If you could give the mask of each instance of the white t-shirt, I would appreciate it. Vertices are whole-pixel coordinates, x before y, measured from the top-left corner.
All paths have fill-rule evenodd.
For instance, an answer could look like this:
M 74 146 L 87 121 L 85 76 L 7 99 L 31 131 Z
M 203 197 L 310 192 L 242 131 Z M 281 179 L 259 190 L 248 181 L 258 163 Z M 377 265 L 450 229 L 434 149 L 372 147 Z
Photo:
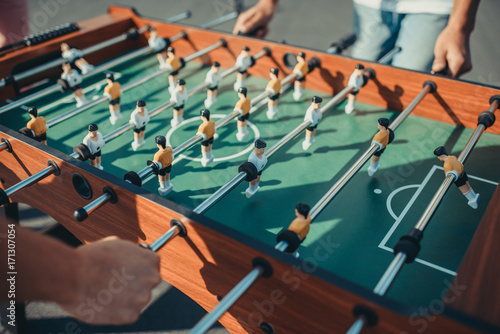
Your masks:
M 90 138 L 90 134 L 89 134 L 84 138 L 83 143 L 84 144 L 88 147 L 92 155 L 98 152 L 102 149 L 105 144 L 105 142 L 101 133 L 97 131 L 97 140 L 95 141 Z
M 250 67 L 252 63 L 251 61 L 251 57 L 250 56 L 246 57 L 242 54 L 241 54 L 237 57 L 236 64 L 239 67 L 240 71 L 243 71 Z
M 145 107 L 144 112 L 142 117 L 139 113 L 137 108 L 131 114 L 130 119 L 130 123 L 134 125 L 136 129 L 137 128 L 141 128 L 145 126 L 149 121 L 150 119 L 149 114 L 147 108 L 146 109 Z
M 262 159 L 258 159 L 257 155 L 253 152 L 249 155 L 248 162 L 250 162 L 256 166 L 257 172 L 259 172 L 263 170 L 266 165 L 268 160 L 265 154 L 262 155 Z
M 170 99 L 170 101 L 176 103 L 176 106 L 179 106 L 184 105 L 188 98 L 188 94 L 186 89 L 184 87 L 184 90 L 181 94 L 178 90 L 178 87 L 180 86 L 176 86 L 172 93 L 172 95 Z
M 407 14 L 414 13 L 412 14 L 422 13 L 448 15 L 450 14 L 453 6 L 453 0 L 353 0 L 354 3 L 375 9 L 403 14 Z
M 155 37 L 157 38 L 149 38 L 148 41 L 149 46 L 156 51 L 160 51 L 164 49 L 166 46 L 166 42 L 163 38 L 159 37 Z
M 354 92 L 357 92 L 362 86 L 364 81 L 363 76 L 364 75 L 357 76 L 354 72 L 350 77 L 348 82 L 348 86 L 352 86 L 355 87 Z
M 84 56 L 83 55 L 81 51 L 77 49 L 73 48 L 71 49 L 62 53 L 62 57 L 66 59 L 71 62 L 73 62 L 76 58 L 80 58 Z
M 61 78 L 67 81 L 70 87 L 73 87 L 80 84 L 82 82 L 82 78 L 80 74 L 77 71 L 73 70 L 72 70 L 70 74 L 64 72 L 61 74 Z
M 314 126 L 318 124 L 322 117 L 322 114 L 320 110 L 318 108 L 316 113 L 315 109 L 311 106 L 307 109 L 304 119 L 304 121 L 308 121 L 312 123 L 311 124 L 310 126 Z
M 220 72 L 220 71 L 216 74 L 211 70 L 209 70 L 206 76 L 205 82 L 209 84 L 209 87 L 217 87 L 222 78 Z

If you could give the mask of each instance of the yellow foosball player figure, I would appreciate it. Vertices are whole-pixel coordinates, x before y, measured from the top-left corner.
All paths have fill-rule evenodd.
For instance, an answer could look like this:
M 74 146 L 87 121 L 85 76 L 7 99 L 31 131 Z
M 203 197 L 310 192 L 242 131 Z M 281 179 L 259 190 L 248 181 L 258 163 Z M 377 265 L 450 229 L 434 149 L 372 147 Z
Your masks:
M 294 83 L 294 90 L 293 97 L 295 101 L 299 101 L 303 94 L 303 87 L 306 76 L 309 70 L 309 66 L 305 59 L 306 56 L 304 52 L 298 52 L 296 57 L 297 63 L 293 69 L 293 73 L 297 74 L 297 77 Z
M 165 68 L 166 64 L 165 62 L 167 58 L 167 42 L 162 37 L 158 35 L 157 31 L 153 28 L 151 27 L 149 30 L 150 36 L 148 40 L 148 45 L 154 50 L 160 66 L 160 68 Z
M 46 133 L 48 129 L 45 118 L 42 116 L 38 116 L 38 111 L 36 107 L 32 106 L 28 108 L 28 113 L 31 119 L 28 122 L 26 128 L 21 129 L 19 132 L 42 143 L 43 144 L 47 145 L 47 137 Z
M 209 108 L 215 103 L 217 99 L 218 87 L 219 84 L 222 79 L 220 72 L 220 63 L 214 61 L 211 68 L 207 73 L 205 81 L 208 85 L 207 92 L 207 98 L 204 102 L 205 108 Z
M 394 135 L 393 131 L 389 127 L 390 121 L 386 118 L 378 118 L 378 127 L 379 131 L 375 135 L 372 140 L 372 143 L 375 143 L 378 147 L 378 149 L 371 158 L 370 163 L 368 170 L 368 175 L 373 176 L 379 168 L 379 163 L 380 157 L 383 153 L 387 145 L 391 143 L 394 139 Z
M 167 68 L 169 72 L 168 81 L 169 79 L 169 93 L 173 91 L 175 87 L 177 82 L 177 78 L 179 71 L 181 67 L 181 59 L 175 55 L 175 49 L 171 46 L 167 48 L 167 58 L 165 62 L 165 68 Z
M 113 73 L 106 73 L 106 79 L 107 85 L 104 89 L 104 95 L 109 101 L 109 106 L 110 116 L 109 120 L 113 126 L 115 124 L 123 118 L 120 112 L 120 107 L 121 87 L 120 83 L 116 82 Z
M 210 111 L 207 109 L 203 109 L 200 111 L 200 115 L 202 122 L 198 129 L 197 135 L 201 135 L 203 137 L 203 141 L 201 143 L 202 158 L 201 161 L 202 166 L 205 167 L 215 159 L 212 153 L 212 146 L 214 138 L 215 132 L 215 124 L 214 120 L 210 119 Z
M 314 142 L 314 137 L 316 133 L 317 126 L 322 117 L 322 114 L 320 109 L 322 101 L 322 97 L 314 96 L 310 106 L 307 110 L 305 115 L 304 120 L 305 121 L 311 122 L 310 126 L 306 129 L 305 139 L 302 144 L 303 150 L 308 150 Z
M 255 169 L 252 168 L 252 172 L 247 172 L 247 174 L 251 180 L 249 180 L 249 186 L 246 190 L 246 197 L 251 198 L 260 188 L 259 184 L 261 176 L 263 170 L 267 164 L 268 160 L 264 153 L 268 143 L 261 139 L 257 139 L 254 144 L 254 148 L 253 152 L 249 156 L 247 164 L 252 164 Z
M 348 101 L 345 107 L 345 114 L 351 114 L 355 107 L 356 97 L 360 88 L 364 85 L 365 81 L 364 73 L 365 67 L 361 64 L 357 64 L 354 71 L 351 75 L 348 81 L 348 86 L 352 86 L 354 89 L 348 96 Z
M 250 51 L 249 47 L 245 46 L 243 46 L 242 50 L 239 56 L 237 57 L 236 64 L 239 68 L 237 75 L 237 79 L 233 87 L 236 92 L 239 88 L 243 86 L 243 82 L 244 80 L 247 76 L 247 69 L 252 66 L 254 62 L 249 52 Z
M 89 64 L 83 57 L 83 55 L 81 51 L 75 48 L 70 48 L 68 44 L 66 43 L 62 43 L 61 46 L 62 58 L 66 59 L 68 61 L 73 64 L 73 63 L 79 68 L 83 75 L 90 72 L 94 70 L 94 66 Z
M 476 194 L 470 185 L 467 174 L 464 170 L 464 167 L 455 156 L 450 156 L 446 150 L 444 146 L 440 146 L 434 150 L 434 153 L 440 161 L 444 162 L 444 171 L 446 176 L 453 175 L 455 184 L 466 198 L 468 199 L 468 205 L 474 209 L 477 209 L 480 203 L 481 198 L 479 193 Z
M 270 96 L 268 102 L 268 109 L 266 114 L 268 119 L 271 120 L 275 117 L 278 112 L 278 102 L 280 95 L 281 86 L 281 82 L 278 78 L 279 72 L 279 68 L 270 68 L 270 79 L 271 79 L 268 83 L 266 87 L 266 91 L 269 92 Z
M 62 72 L 61 77 L 58 81 L 64 91 L 71 90 L 75 97 L 77 103 L 77 107 L 84 105 L 87 101 L 84 95 L 81 85 L 82 81 L 82 77 L 77 71 L 73 71 L 69 62 L 64 62 L 62 65 L 63 74 Z
M 237 120 L 237 127 L 238 131 L 236 135 L 238 141 L 240 142 L 250 134 L 247 128 L 248 119 L 250 114 L 249 114 L 251 107 L 251 99 L 247 95 L 247 88 L 241 86 L 238 90 L 238 95 L 239 99 L 234 108 L 234 111 L 241 113 Z
M 184 122 L 183 113 L 184 109 L 184 105 L 188 99 L 188 93 L 185 88 L 186 83 L 184 79 L 179 79 L 175 88 L 171 92 L 171 96 L 170 101 L 175 103 L 173 110 L 173 118 L 171 121 L 171 127 L 176 128 L 183 120 Z
M 88 124 L 88 134 L 83 140 L 83 144 L 87 146 L 90 152 L 89 161 L 90 165 L 103 170 L 103 168 L 101 165 L 101 151 L 105 143 L 102 134 L 98 130 L 98 126 L 94 123 Z
M 146 102 L 142 99 L 137 101 L 136 108 L 131 114 L 129 123 L 134 126 L 134 140 L 131 144 L 133 150 L 135 151 L 146 143 L 144 139 L 145 135 L 145 130 L 146 126 L 150 119 L 148 111 L 146 107 Z
M 288 247 L 284 250 L 292 255 L 297 258 L 300 256 L 297 250 L 306 237 L 310 230 L 311 218 L 309 215 L 310 208 L 308 204 L 302 203 L 298 203 L 295 208 L 295 214 L 296 218 L 292 221 L 288 228 L 280 232 L 277 237 L 277 243 L 284 241 L 288 243 Z
M 153 163 L 156 164 L 159 183 L 160 187 L 158 189 L 159 195 L 164 196 L 172 190 L 173 186 L 170 181 L 170 175 L 172 166 L 173 156 L 173 151 L 171 147 L 166 144 L 166 138 L 160 135 L 155 137 L 155 141 L 158 148 L 158 150 L 155 154 Z

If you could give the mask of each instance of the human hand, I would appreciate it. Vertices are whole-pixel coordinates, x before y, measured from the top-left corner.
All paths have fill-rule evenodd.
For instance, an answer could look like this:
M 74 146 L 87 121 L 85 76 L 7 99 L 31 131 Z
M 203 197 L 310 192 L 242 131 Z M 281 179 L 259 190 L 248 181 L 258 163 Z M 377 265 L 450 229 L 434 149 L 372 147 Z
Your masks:
M 75 249 L 81 260 L 81 270 L 79 274 L 79 280 L 76 284 L 73 298 L 59 303 L 61 307 L 77 319 L 92 324 L 105 324 L 116 325 L 133 323 L 138 319 L 143 309 L 151 299 L 151 290 L 161 282 L 159 271 L 159 256 L 150 250 L 144 249 L 129 241 L 121 240 L 115 237 L 110 237 Z
M 447 69 L 447 75 L 457 78 L 463 74 L 470 71 L 472 67 L 470 52 L 469 40 L 470 34 L 452 28 L 447 26 L 437 38 L 434 51 L 435 57 L 432 67 L 432 72 L 440 72 Z
M 240 14 L 235 25 L 233 29 L 233 34 L 243 33 L 244 34 L 252 34 L 257 37 L 262 38 L 266 36 L 269 31 L 269 24 L 274 14 L 277 4 L 277 0 L 260 0 L 255 6 Z

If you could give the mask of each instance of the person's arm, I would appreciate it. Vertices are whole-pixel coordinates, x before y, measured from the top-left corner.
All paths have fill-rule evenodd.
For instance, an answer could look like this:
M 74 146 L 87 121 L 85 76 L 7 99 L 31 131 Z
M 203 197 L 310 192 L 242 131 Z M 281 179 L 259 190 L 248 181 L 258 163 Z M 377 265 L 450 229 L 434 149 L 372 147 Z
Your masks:
M 243 33 L 244 34 L 253 34 L 257 37 L 263 38 L 269 32 L 269 23 L 271 20 L 277 7 L 279 0 L 260 0 L 257 4 L 240 14 L 233 29 L 233 34 Z
M 124 324 L 131 323 L 138 319 L 142 309 L 150 302 L 152 289 L 161 282 L 159 271 L 159 257 L 156 253 L 142 248 L 131 242 L 112 237 L 76 248 L 72 248 L 53 238 L 15 226 L 15 270 L 17 274 L 15 280 L 15 301 L 42 300 L 55 302 L 77 319 L 92 324 Z M 7 257 L 7 221 L 0 221 L 1 228 L 0 241 L 3 256 Z M 2 274 L 11 271 L 7 266 L 7 261 L 1 261 Z M 7 293 L 2 292 L 0 299 L 7 298 Z
M 448 74 L 454 77 L 458 77 L 472 69 L 469 40 L 475 25 L 475 19 L 480 0 L 455 0 L 453 6 L 449 19 L 448 24 L 438 37 L 435 46 L 435 59 L 432 68 L 432 72 L 439 72 L 448 69 Z

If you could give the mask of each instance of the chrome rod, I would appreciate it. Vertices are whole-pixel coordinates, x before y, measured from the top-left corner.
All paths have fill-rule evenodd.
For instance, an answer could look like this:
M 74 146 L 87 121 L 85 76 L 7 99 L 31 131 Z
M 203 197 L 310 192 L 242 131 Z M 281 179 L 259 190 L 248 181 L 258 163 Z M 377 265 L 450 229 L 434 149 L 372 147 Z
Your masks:
M 160 249 L 169 241 L 179 234 L 180 232 L 179 228 L 175 225 L 174 225 L 164 234 L 153 242 L 149 247 L 152 251 L 156 252 Z
M 89 215 L 96 210 L 108 202 L 112 199 L 112 195 L 110 193 L 106 192 L 104 194 L 84 207 L 83 208 L 87 213 L 87 215 Z
M 67 60 L 61 57 L 46 63 L 30 69 L 26 71 L 13 75 L 12 78 L 15 82 L 32 76 L 63 64 Z M 128 39 L 128 32 L 123 34 L 115 37 L 97 44 L 89 47 L 85 49 L 81 50 L 83 56 L 90 54 L 108 47 Z M 148 30 L 146 26 L 142 28 L 138 29 L 138 33 L 141 34 Z M 6 80 L 2 79 L 0 82 L 0 87 L 4 87 L 6 84 Z
M 16 184 L 13 186 L 5 190 L 5 194 L 10 197 L 16 194 L 34 184 L 40 181 L 53 174 L 56 170 L 53 166 L 49 166 L 41 171 Z
M 1 142 L 0 145 L 0 152 L 7 149 L 8 147 L 7 143 L 3 142 Z
M 191 17 L 191 11 L 187 10 L 189 11 L 185 11 L 170 17 L 164 20 L 164 22 L 169 23 L 174 23 Z
M 397 53 L 401 52 L 402 48 L 399 46 L 395 46 L 395 47 L 383 56 L 378 60 L 378 63 L 383 64 L 389 64 Z
M 280 241 L 277 245 L 276 243 L 275 249 L 281 252 L 284 252 L 289 245 L 286 241 Z
M 48 125 L 51 126 L 63 121 L 81 112 L 99 104 L 109 100 L 104 96 L 102 96 L 95 100 L 91 101 L 80 107 L 78 107 L 67 112 L 52 119 L 48 123 Z M 155 71 L 121 87 L 121 93 L 125 92 L 140 85 L 153 79 L 165 73 L 169 73 L 169 69 L 163 68 Z M 212 51 L 214 46 L 216 48 L 221 46 L 221 42 L 218 42 L 213 45 L 197 52 L 185 58 L 185 62 L 189 62 L 196 58 L 196 57 L 190 57 L 198 53 L 197 57 Z
M 197 142 L 202 140 L 204 136 L 200 135 L 196 135 L 179 145 L 174 149 L 173 150 L 173 155 L 176 156 L 188 149 L 197 143 Z
M 235 176 L 235 177 L 225 184 L 220 188 L 213 194 L 194 209 L 193 212 L 198 214 L 202 214 L 205 212 L 215 204 L 233 189 L 239 184 L 245 180 L 247 173 L 245 172 L 241 172 Z
M 219 17 L 203 24 L 199 26 L 200 28 L 205 29 L 210 29 L 216 26 L 229 21 L 237 18 L 238 16 L 238 12 L 234 11 Z
M 91 76 L 98 74 L 110 68 L 139 57 L 153 52 L 152 48 L 148 46 L 144 47 L 112 60 L 94 68 L 94 70 L 82 75 L 84 79 Z M 41 91 L 36 92 L 18 100 L 12 102 L 0 108 L 0 114 L 4 112 L 28 103 L 34 100 L 45 96 L 49 94 L 57 91 L 61 89 L 61 84 L 55 84 L 48 87 Z M 171 38 L 171 41 L 174 41 L 185 36 L 185 32 L 181 32 Z
M 207 314 L 191 329 L 190 334 L 199 334 L 204 333 L 209 330 L 228 309 L 245 293 L 262 274 L 264 272 L 264 268 L 261 266 L 257 266 L 246 276 L 229 292 L 211 312 Z
M 337 195 L 367 162 L 378 149 L 377 144 L 371 144 L 370 146 L 363 154 L 349 169 L 329 190 L 316 204 L 310 211 L 311 220 L 314 220 L 323 210 Z M 389 127 L 393 130 L 396 130 L 423 98 L 431 89 L 430 85 L 426 84 L 422 90 L 417 96 L 400 114 L 392 123 Z
M 419 220 L 413 228 L 423 232 L 428 225 L 431 219 L 441 203 L 444 197 L 454 181 L 454 175 L 447 175 L 444 180 L 432 198 Z M 385 295 L 404 265 L 407 255 L 407 254 L 401 251 L 397 253 L 389 266 L 386 270 L 374 289 L 373 292 L 381 296 Z M 458 158 L 461 163 L 465 162 L 485 129 L 484 124 L 478 124 L 477 128 L 471 136 Z M 489 112 L 494 113 L 498 106 L 498 101 L 495 100 L 491 103 Z
M 151 166 L 147 166 L 137 173 L 139 177 L 143 180 L 153 174 L 154 170 Z

